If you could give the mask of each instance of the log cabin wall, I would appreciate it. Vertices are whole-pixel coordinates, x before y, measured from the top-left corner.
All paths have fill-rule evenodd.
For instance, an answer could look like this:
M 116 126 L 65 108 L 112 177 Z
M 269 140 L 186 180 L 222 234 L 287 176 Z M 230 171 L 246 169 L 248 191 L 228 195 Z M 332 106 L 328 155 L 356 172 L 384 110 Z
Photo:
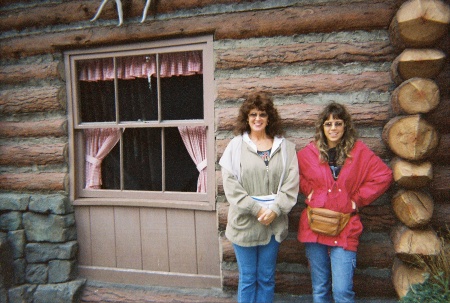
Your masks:
M 403 3 L 392 19 L 389 29 L 391 42 L 398 54 L 391 67 L 391 77 L 398 86 L 391 95 L 392 110 L 396 115 L 384 126 L 382 138 L 396 156 L 391 162 L 397 192 L 393 195 L 392 202 L 393 210 L 400 222 L 392 231 L 392 239 L 396 256 L 392 270 L 393 284 L 399 298 L 410 295 L 411 284 L 423 283 L 427 272 L 432 276 L 438 273 L 434 271 L 446 272 L 445 260 L 449 260 L 450 256 L 447 250 L 449 233 L 448 224 L 438 224 L 432 215 L 442 211 L 445 215 L 448 204 L 448 197 L 441 199 L 437 193 L 430 195 L 430 183 L 435 186 L 441 176 L 433 172 L 433 168 L 441 163 L 436 157 L 429 161 L 439 144 L 447 146 L 448 134 L 442 127 L 447 122 L 432 118 L 438 106 L 444 113 L 448 105 L 448 69 L 445 65 L 446 54 L 442 49 L 448 41 L 448 27 L 450 23 L 450 6 L 441 0 L 410 0 Z M 431 266 L 426 266 L 417 259 L 429 260 Z M 409 120 L 419 122 L 416 126 L 411 125 L 407 126 Z M 395 132 L 394 127 L 402 125 L 400 132 Z M 443 129 L 443 135 L 439 143 L 439 134 Z M 446 76 L 439 77 L 443 69 Z M 438 200 L 437 205 L 433 200 Z
M 90 22 L 100 4 L 100 0 L 64 1 L 60 0 L 38 1 L 21 1 L 3 0 L 0 9 L 0 141 L 0 198 L 1 238 L 14 238 L 17 248 L 13 256 L 15 277 L 2 282 L 3 290 L 14 286 L 16 290 L 26 283 L 45 286 L 53 281 L 40 281 L 30 273 L 43 268 L 32 266 L 49 260 L 32 261 L 27 257 L 35 242 L 46 241 L 76 246 L 74 235 L 63 231 L 74 229 L 73 209 L 68 198 L 67 120 L 63 52 L 67 50 L 207 34 L 214 34 L 215 76 L 217 96 L 215 101 L 216 133 L 216 164 L 231 136 L 233 119 L 242 100 L 249 91 L 258 89 L 271 92 L 286 124 L 287 136 L 300 149 L 310 141 L 314 133 L 313 123 L 322 107 L 331 100 L 345 103 L 352 113 L 362 140 L 388 163 L 394 156 L 381 139 L 382 128 L 395 115 L 391 112 L 390 95 L 396 87 L 388 72 L 397 54 L 390 43 L 388 29 L 393 16 L 404 0 L 324 0 L 320 1 L 192 0 L 155 0 L 144 22 L 140 22 L 145 3 L 140 0 L 123 0 L 124 22 L 119 27 L 115 1 L 108 1 L 97 21 Z M 390 237 L 391 229 L 399 223 L 391 207 L 392 189 L 373 204 L 363 209 L 361 214 L 365 230 L 362 236 L 355 279 L 357 296 L 392 297 L 396 295 L 391 279 L 391 270 L 395 254 Z M 449 62 L 436 79 L 443 96 L 438 108 L 424 117 L 440 131 L 440 144 L 432 157 L 434 177 L 429 187 L 435 203 L 431 224 L 438 227 L 450 223 L 449 189 L 450 183 L 450 129 Z M 301 195 L 290 216 L 290 236 L 282 245 L 278 260 L 277 292 L 300 294 L 310 293 L 311 286 L 303 246 L 295 240 L 299 215 L 305 204 Z M 226 223 L 227 203 L 224 196 L 219 169 L 216 165 L 218 238 L 220 243 L 222 288 L 236 290 L 238 272 L 231 244 L 223 236 Z M 33 239 L 32 231 L 26 229 L 25 219 L 37 214 L 46 222 L 56 218 L 68 225 L 54 223 L 50 226 L 66 235 L 61 239 Z M 64 259 L 70 270 L 62 284 L 79 283 L 73 273 L 74 255 L 68 252 Z M 450 47 L 449 38 L 445 37 L 440 46 L 448 55 Z

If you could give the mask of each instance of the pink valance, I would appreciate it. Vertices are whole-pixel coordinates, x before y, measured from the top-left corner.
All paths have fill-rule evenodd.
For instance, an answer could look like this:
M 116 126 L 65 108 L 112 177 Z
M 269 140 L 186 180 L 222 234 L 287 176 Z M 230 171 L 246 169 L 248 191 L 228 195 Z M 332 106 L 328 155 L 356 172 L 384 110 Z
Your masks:
M 202 51 L 186 51 L 188 52 L 166 53 L 159 54 L 160 70 L 160 77 L 185 76 L 203 73 L 202 55 Z M 147 78 L 156 74 L 156 55 L 148 56 L 136 56 L 116 57 L 117 73 L 119 79 Z M 114 80 L 114 65 L 113 58 L 103 58 L 101 59 L 94 59 L 78 61 L 77 68 L 80 81 L 93 81 Z

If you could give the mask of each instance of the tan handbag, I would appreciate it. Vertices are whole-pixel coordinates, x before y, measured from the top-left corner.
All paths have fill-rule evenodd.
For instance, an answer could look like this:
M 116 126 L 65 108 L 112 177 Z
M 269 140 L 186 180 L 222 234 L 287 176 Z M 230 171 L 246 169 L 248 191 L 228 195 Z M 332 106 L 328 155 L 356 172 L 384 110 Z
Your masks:
M 308 222 L 311 230 L 317 233 L 329 236 L 335 236 L 339 235 L 341 231 L 345 228 L 352 214 L 346 214 L 338 212 L 323 208 L 313 208 L 308 206 L 307 208 Z

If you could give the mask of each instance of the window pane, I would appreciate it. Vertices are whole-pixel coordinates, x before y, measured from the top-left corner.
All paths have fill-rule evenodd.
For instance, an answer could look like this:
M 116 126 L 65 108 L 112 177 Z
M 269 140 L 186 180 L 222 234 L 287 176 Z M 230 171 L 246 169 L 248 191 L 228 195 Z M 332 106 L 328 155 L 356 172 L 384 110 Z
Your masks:
M 80 93 L 80 114 L 81 122 L 111 122 L 115 121 L 115 119 L 114 85 L 113 81 L 103 81 L 93 82 L 79 81 Z
M 147 79 L 138 78 L 133 80 L 118 80 L 119 94 L 120 121 L 144 121 L 157 120 L 158 116 L 157 105 L 156 81 L 152 81 L 150 84 Z M 153 82 L 153 89 L 151 86 Z
M 161 133 L 161 129 L 157 128 L 138 128 L 136 129 L 126 129 L 123 134 L 123 154 L 124 168 L 123 172 L 124 176 L 124 190 L 137 190 L 162 191 L 162 164 Z
M 102 162 L 102 171 L 101 169 L 102 177 L 102 189 L 120 189 L 120 144 L 116 144 L 116 145 L 111 151 L 104 159 Z
M 113 58 L 83 60 L 77 62 L 77 73 L 79 82 L 80 106 L 79 106 L 81 122 L 112 122 L 116 120 L 115 115 L 114 79 L 113 62 Z
M 192 76 L 174 76 L 166 78 L 161 78 L 161 92 L 162 120 L 178 120 L 199 119 L 203 119 L 204 115 L 203 110 L 203 75 L 194 75 Z
M 195 164 L 186 149 L 179 133 L 178 128 L 165 128 L 165 141 L 166 145 L 165 152 L 166 162 L 165 166 L 166 170 L 166 190 L 169 191 L 192 192 L 196 192 L 197 188 L 197 182 L 199 174 Z
M 158 119 L 157 98 L 157 89 L 156 82 L 154 77 L 156 73 L 156 55 L 150 55 L 148 56 L 138 56 L 118 57 L 117 59 L 119 103 L 120 121 L 146 121 Z
M 160 73 L 160 91 L 162 120 L 176 120 L 203 119 L 203 72 L 202 51 L 187 51 L 185 52 L 163 53 L 159 55 Z

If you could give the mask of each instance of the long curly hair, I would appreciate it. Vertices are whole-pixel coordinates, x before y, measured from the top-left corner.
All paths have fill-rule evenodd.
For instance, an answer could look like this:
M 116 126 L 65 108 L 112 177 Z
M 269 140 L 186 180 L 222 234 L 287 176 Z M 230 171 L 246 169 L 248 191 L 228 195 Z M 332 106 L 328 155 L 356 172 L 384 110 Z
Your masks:
M 250 111 L 254 109 L 261 111 L 265 111 L 268 115 L 268 124 L 265 130 L 266 134 L 273 138 L 273 137 L 278 136 L 282 136 L 284 133 L 282 126 L 282 121 L 275 106 L 274 106 L 272 97 L 268 93 L 256 92 L 248 95 L 246 99 L 240 107 L 239 112 L 234 129 L 235 135 L 241 135 L 245 132 L 250 133 L 250 127 L 248 123 L 248 116 Z
M 336 163 L 342 166 L 346 158 L 351 157 L 350 153 L 353 148 L 358 136 L 353 124 L 352 117 L 344 105 L 334 102 L 332 102 L 326 106 L 320 114 L 315 124 L 315 141 L 320 153 L 319 157 L 322 162 L 328 162 L 328 154 L 327 152 L 329 148 L 327 139 L 324 132 L 324 122 L 331 116 L 335 119 L 340 119 L 344 121 L 344 133 L 342 138 L 336 147 Z

